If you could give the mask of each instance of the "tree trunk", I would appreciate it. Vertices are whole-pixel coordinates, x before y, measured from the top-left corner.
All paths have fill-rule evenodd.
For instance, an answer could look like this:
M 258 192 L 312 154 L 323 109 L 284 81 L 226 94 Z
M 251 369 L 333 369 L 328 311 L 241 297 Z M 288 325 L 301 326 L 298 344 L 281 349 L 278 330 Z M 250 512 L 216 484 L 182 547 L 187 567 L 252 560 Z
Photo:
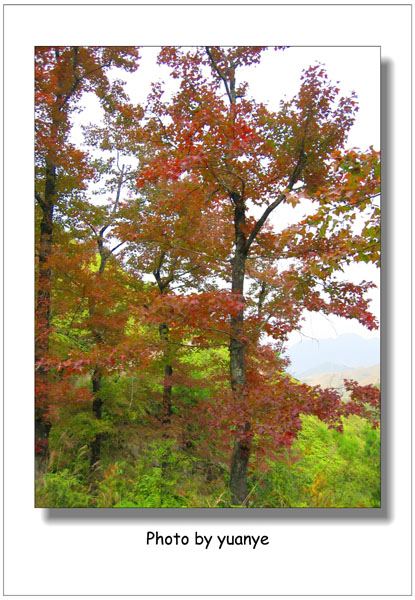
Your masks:
M 102 417 L 102 408 L 103 402 L 100 396 L 100 393 L 102 385 L 102 373 L 99 367 L 95 367 L 92 380 L 93 393 L 94 397 L 92 407 L 93 412 L 96 418 L 100 420 Z M 91 451 L 90 466 L 92 470 L 100 459 L 102 435 L 101 433 L 97 433 L 91 445 Z
M 246 344 L 243 338 L 244 310 L 242 306 L 235 318 L 231 317 L 231 332 L 229 349 L 230 353 L 230 377 L 234 398 L 238 405 L 244 406 L 246 402 L 245 346 Z M 250 452 L 250 443 L 245 434 L 250 430 L 250 423 L 240 423 L 240 432 L 235 438 L 231 464 L 230 480 L 231 504 L 241 505 L 247 496 L 247 469 Z M 247 256 L 246 245 L 246 238 L 241 226 L 245 225 L 245 208 L 243 199 L 238 193 L 232 193 L 231 198 L 234 204 L 235 244 L 235 252 L 232 265 L 232 291 L 243 303 L 244 283 Z
M 169 379 L 173 373 L 173 367 L 169 364 L 165 364 L 164 371 L 163 393 L 162 412 L 162 423 L 166 424 L 170 423 L 171 419 L 172 411 L 172 386 L 169 381 Z M 159 326 L 159 334 L 161 339 L 168 342 L 168 336 L 169 330 L 167 324 L 164 323 Z M 164 360 L 168 362 L 168 352 L 164 351 L 163 356 Z
M 93 397 L 92 410 L 96 418 L 100 420 L 102 417 L 102 411 L 103 401 L 100 395 L 102 384 L 102 371 L 99 366 L 95 366 L 92 378 L 92 385 Z M 103 236 L 106 227 L 102 227 L 97 240 L 98 249 L 100 257 L 100 262 L 97 277 L 97 286 L 100 286 L 106 264 L 110 254 L 104 245 Z M 102 434 L 98 432 L 91 444 L 91 450 L 90 465 L 91 471 L 100 459 Z M 89 316 L 92 320 L 96 314 L 97 308 L 97 303 L 95 299 L 89 297 Z M 98 347 L 104 344 L 102 333 L 92 325 L 92 332 Z
M 172 387 L 169 380 L 173 372 L 173 368 L 170 364 L 165 364 L 164 371 L 163 394 L 161 418 L 163 425 L 167 425 L 171 422 L 172 406 Z M 159 334 L 161 339 L 167 342 L 168 340 L 169 329 L 167 324 L 164 323 L 159 326 Z M 164 456 L 161 465 L 163 477 L 168 477 L 168 451 Z M 168 351 L 166 348 L 163 352 L 163 359 L 168 363 L 169 361 Z M 168 439 L 168 435 L 165 430 L 162 435 L 163 439 Z M 165 291 L 161 289 L 161 294 Z
M 50 305 L 51 289 L 51 278 L 52 274 L 50 266 L 50 259 L 52 247 L 53 221 L 53 216 L 56 182 L 55 166 L 47 164 L 46 169 L 46 178 L 44 200 L 39 204 L 42 211 L 42 217 L 40 225 L 40 230 L 39 251 L 38 255 L 39 263 L 37 300 L 36 307 L 37 327 L 36 352 L 43 355 L 49 350 Z
M 171 384 L 167 383 L 169 379 L 173 373 L 172 365 L 165 365 L 165 378 L 163 388 L 163 398 L 162 419 L 162 423 L 166 424 L 170 423 L 171 419 L 172 411 L 172 388 Z
M 35 480 L 43 476 L 47 469 L 49 454 L 49 433 L 51 424 L 46 416 L 49 412 L 48 397 L 48 370 L 39 365 L 39 361 L 43 358 L 47 358 L 49 351 L 51 300 L 51 285 L 52 273 L 50 265 L 50 259 L 52 248 L 53 222 L 53 213 L 56 191 L 56 171 L 54 165 L 47 162 L 46 167 L 46 176 L 44 198 L 39 200 L 39 205 L 42 211 L 42 217 L 40 225 L 40 234 L 38 258 L 38 286 L 35 311 L 36 317 L 35 360 L 37 367 L 35 373 Z
M 36 323 L 35 340 L 35 362 L 48 357 L 49 351 L 51 300 L 52 271 L 50 264 L 53 240 L 53 213 L 56 202 L 57 189 L 56 157 L 51 150 L 45 160 L 45 177 L 44 196 L 35 192 L 36 198 L 42 211 L 42 217 L 40 225 L 38 285 L 35 314 Z M 38 449 L 42 448 L 41 457 L 42 469 L 35 468 L 35 479 L 46 471 L 49 457 L 49 435 L 51 424 L 46 416 L 49 412 L 48 391 L 48 371 L 40 366 L 35 370 L 35 458 Z M 55 138 L 61 126 L 59 111 L 62 98 L 62 94 L 58 93 L 52 108 L 51 139 Z M 63 82 L 59 78 L 58 83 L 60 91 L 63 86 Z M 55 49 L 57 59 L 60 53 Z M 35 465 L 39 461 L 35 460 Z
M 250 449 L 249 444 L 236 438 L 234 444 L 232 456 L 230 480 L 231 498 L 231 504 L 236 505 L 242 505 L 248 494 L 247 483 L 247 470 L 250 453 Z
M 35 417 L 35 480 L 37 481 L 43 477 L 47 471 L 49 458 L 49 433 L 51 426 L 50 422 L 45 418 L 43 414 L 37 414 Z

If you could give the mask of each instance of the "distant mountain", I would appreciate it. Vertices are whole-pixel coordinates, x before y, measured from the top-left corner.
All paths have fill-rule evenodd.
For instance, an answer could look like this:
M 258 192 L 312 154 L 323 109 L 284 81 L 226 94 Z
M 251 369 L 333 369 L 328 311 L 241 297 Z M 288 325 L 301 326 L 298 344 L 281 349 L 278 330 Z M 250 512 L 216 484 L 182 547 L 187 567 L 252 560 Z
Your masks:
M 353 379 L 362 385 L 377 384 L 380 382 L 380 364 L 368 367 L 360 367 L 353 369 L 348 369 L 341 372 L 335 372 L 317 373 L 312 375 L 299 377 L 300 380 L 311 385 L 319 385 L 324 388 L 330 387 L 338 389 L 342 394 L 343 390 L 343 379 Z
M 286 350 L 286 355 L 292 361 L 288 371 L 297 377 L 328 372 L 338 372 L 357 367 L 377 365 L 380 361 L 380 338 L 374 338 L 367 339 L 355 334 L 344 334 L 334 338 L 319 340 L 304 339 Z
M 333 372 L 342 372 L 351 368 L 347 365 L 329 362 L 321 363 L 321 364 L 308 370 L 296 375 L 302 379 L 305 377 L 311 376 L 322 373 Z

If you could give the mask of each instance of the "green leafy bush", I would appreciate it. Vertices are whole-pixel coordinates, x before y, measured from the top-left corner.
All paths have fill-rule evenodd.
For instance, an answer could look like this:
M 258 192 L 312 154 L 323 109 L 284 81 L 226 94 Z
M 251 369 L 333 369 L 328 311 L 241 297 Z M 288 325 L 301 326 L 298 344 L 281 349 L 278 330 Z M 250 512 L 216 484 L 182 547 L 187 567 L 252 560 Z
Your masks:
M 87 491 L 84 485 L 80 482 L 76 476 L 70 473 L 68 469 L 65 469 L 58 473 L 47 473 L 45 477 L 44 484 L 37 492 L 37 501 L 36 506 L 41 507 L 60 507 L 64 508 L 81 507 L 88 507 L 94 505 L 94 499 Z
M 380 431 L 371 429 L 366 421 L 357 417 L 350 417 L 344 421 L 344 434 L 329 428 L 314 417 L 303 417 L 303 428 L 291 450 L 283 452 L 279 460 L 268 461 L 268 471 L 261 477 L 256 474 L 251 479 L 253 489 L 251 505 L 267 507 L 380 507 Z

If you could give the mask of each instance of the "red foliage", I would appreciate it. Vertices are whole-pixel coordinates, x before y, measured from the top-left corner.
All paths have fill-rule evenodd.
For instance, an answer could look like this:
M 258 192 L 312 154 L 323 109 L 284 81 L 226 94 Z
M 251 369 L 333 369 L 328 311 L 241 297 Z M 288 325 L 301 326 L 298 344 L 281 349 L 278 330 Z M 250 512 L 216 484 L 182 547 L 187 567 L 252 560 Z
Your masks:
M 304 70 L 298 94 L 290 101 L 283 101 L 277 114 L 249 98 L 247 85 L 236 81 L 238 69 L 259 63 L 264 47 L 162 48 L 158 59 L 180 83 L 172 98 L 164 101 L 162 84 L 153 85 L 145 110 L 131 105 L 120 86 L 110 84 L 103 68 L 111 64 L 134 71 L 138 54 L 135 48 L 67 48 L 39 48 L 36 55 L 37 163 L 40 171 L 50 164 L 61 174 L 57 184 L 62 221 L 72 235 L 57 235 L 47 263 L 53 273 L 53 327 L 46 329 L 38 322 L 38 341 L 65 329 L 82 342 L 64 356 L 51 350 L 38 358 L 38 372 L 49 375 L 49 398 L 55 407 L 62 401 L 77 402 L 70 378 L 99 369 L 102 374 L 135 370 L 144 374 L 157 364 L 160 386 L 195 386 L 180 357 L 194 348 L 233 344 L 243 349 L 243 384 L 232 387 L 223 368 L 206 378 L 212 396 L 193 404 L 176 397 L 177 415 L 172 416 L 170 430 L 186 432 L 190 424 L 211 428 L 210 440 L 227 449 L 233 438 L 261 452 L 276 452 L 293 444 L 301 427 L 301 415 L 314 415 L 341 431 L 341 417 L 354 413 L 378 423 L 379 394 L 376 388 L 345 382 L 351 398 L 344 402 L 336 390 L 308 386 L 292 380 L 284 371 L 286 365 L 278 357 L 289 333 L 300 328 L 303 310 L 356 319 L 370 330 L 378 327 L 366 297 L 372 283 L 353 284 L 340 279 L 344 266 L 356 262 L 379 262 L 379 212 L 373 202 L 380 185 L 379 154 L 371 148 L 365 152 L 346 149 L 346 140 L 357 110 L 356 96 L 343 97 L 319 64 Z M 99 207 L 70 193 L 84 189 L 86 180 L 114 173 L 113 169 L 93 166 L 87 155 L 69 144 L 70 114 L 83 92 L 95 91 L 106 110 L 105 132 L 90 131 L 90 145 L 135 157 L 139 167 L 128 176 L 137 186 L 126 199 L 118 194 L 109 207 Z M 312 200 L 313 213 L 277 234 L 269 223 L 269 214 L 283 202 L 296 205 L 305 199 Z M 233 267 L 241 258 L 244 274 L 236 287 Z M 111 236 L 124 243 L 117 257 L 110 248 Z M 355 216 L 365 215 L 365 224 L 358 233 L 354 227 Z M 173 369 L 163 377 L 162 365 Z M 118 192 L 124 181 L 120 172 Z

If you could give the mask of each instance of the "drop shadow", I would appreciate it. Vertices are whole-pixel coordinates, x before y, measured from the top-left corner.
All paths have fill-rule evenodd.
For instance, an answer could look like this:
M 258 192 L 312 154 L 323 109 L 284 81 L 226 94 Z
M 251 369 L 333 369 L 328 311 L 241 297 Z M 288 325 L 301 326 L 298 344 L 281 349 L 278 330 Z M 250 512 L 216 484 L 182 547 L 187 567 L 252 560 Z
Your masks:
M 392 236 L 394 215 L 389 208 L 390 204 L 392 174 L 390 158 L 393 154 L 391 130 L 392 107 L 393 63 L 389 60 L 381 60 L 381 124 L 382 178 L 381 209 L 382 213 L 382 232 L 381 236 L 382 258 L 380 295 L 381 341 L 381 389 L 382 393 L 381 456 L 381 508 L 254 508 L 246 509 L 224 508 L 96 508 L 58 508 L 42 509 L 42 517 L 45 524 L 66 523 L 71 525 L 107 521 L 128 522 L 146 520 L 157 520 L 166 524 L 181 521 L 224 521 L 241 522 L 282 520 L 289 521 L 322 521 L 338 523 L 345 521 L 352 523 L 363 521 L 390 521 L 392 517 L 392 498 L 390 486 L 390 469 L 392 462 L 392 442 L 391 438 L 393 414 L 390 410 L 390 400 L 392 396 L 392 384 L 390 334 L 391 320 L 389 316 L 393 311 L 392 289 L 386 284 L 392 263 L 393 241 Z
M 381 260 L 380 283 L 380 330 L 381 352 L 380 365 L 381 399 L 381 509 L 386 520 L 391 520 L 393 512 L 391 482 L 390 472 L 392 461 L 393 442 L 392 438 L 393 422 L 393 413 L 391 409 L 393 372 L 391 366 L 392 349 L 391 344 L 391 316 L 394 310 L 393 296 L 391 287 L 387 284 L 393 263 L 393 245 L 394 215 L 390 207 L 390 199 L 392 195 L 392 173 L 391 158 L 394 154 L 392 130 L 392 117 L 393 113 L 392 98 L 394 67 L 392 61 L 381 59 L 381 150 L 382 154 L 381 177 Z
M 212 508 L 195 509 L 191 508 L 96 508 L 92 509 L 84 508 L 62 508 L 44 509 L 43 521 L 48 524 L 58 523 L 62 524 L 66 522 L 71 525 L 107 521 L 129 521 L 156 520 L 165 524 L 188 521 L 192 522 L 215 521 L 229 521 L 243 523 L 254 521 L 291 520 L 328 521 L 339 522 L 345 520 L 349 522 L 359 522 L 363 520 L 380 521 L 386 518 L 383 507 L 379 508 L 260 508 L 243 509 L 227 508 L 216 509 Z

